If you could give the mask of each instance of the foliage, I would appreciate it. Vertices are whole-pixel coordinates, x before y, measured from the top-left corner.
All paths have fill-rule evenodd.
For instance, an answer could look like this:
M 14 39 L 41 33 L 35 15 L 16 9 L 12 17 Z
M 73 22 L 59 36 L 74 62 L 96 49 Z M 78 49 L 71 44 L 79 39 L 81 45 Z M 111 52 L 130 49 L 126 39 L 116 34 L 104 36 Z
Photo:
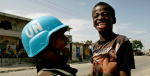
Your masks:
M 85 41 L 88 42 L 89 42 L 89 40 Z
M 92 40 L 88 41 L 91 43 L 92 43 Z
M 79 44 L 79 42 L 76 42 L 76 44 Z
M 132 46 L 133 50 L 135 49 L 136 51 L 139 47 L 141 50 L 143 46 L 141 42 L 142 41 L 137 40 L 133 40 Z
M 88 42 L 92 43 L 92 40 L 88 40 L 85 42 Z

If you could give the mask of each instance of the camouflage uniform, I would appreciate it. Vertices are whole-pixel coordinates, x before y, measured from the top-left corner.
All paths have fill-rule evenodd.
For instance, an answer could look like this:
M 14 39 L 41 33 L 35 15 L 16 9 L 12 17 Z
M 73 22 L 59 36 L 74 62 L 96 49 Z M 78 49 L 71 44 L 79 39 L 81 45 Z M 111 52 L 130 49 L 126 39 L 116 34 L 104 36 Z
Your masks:
M 38 61 L 36 66 L 38 74 L 36 75 L 39 76 L 76 76 L 76 74 L 78 70 L 74 68 L 71 68 L 70 65 L 66 64 L 67 65 L 63 65 L 59 63 L 54 61 L 47 60 L 41 59 L 43 60 Z
M 66 71 L 59 69 L 43 69 L 39 71 L 37 75 L 38 76 L 76 76 Z

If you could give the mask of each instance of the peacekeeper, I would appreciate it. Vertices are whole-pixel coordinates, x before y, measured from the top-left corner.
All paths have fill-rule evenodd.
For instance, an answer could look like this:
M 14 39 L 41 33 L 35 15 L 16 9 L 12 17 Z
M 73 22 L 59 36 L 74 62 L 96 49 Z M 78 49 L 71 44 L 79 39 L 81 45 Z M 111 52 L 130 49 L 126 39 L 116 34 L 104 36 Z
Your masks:
M 59 20 L 56 18 L 52 16 L 44 16 L 34 19 L 27 24 L 23 29 L 21 36 L 22 42 L 25 49 L 29 57 L 36 57 L 38 60 L 36 64 L 37 72 L 37 76 L 76 76 L 76 74 L 78 70 L 74 68 L 71 68 L 67 63 L 68 60 L 71 55 L 71 53 L 67 45 L 68 40 L 69 40 L 64 34 L 69 28 L 69 26 L 67 25 L 63 25 L 63 23 Z

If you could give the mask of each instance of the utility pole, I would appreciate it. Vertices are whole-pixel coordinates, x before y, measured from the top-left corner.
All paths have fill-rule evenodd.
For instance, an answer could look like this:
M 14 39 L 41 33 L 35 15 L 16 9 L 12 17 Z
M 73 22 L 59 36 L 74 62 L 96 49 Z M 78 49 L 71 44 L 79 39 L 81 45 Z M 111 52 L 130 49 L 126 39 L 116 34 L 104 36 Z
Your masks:
M 119 27 L 118 29 L 118 35 L 119 33 Z
M 145 45 L 145 40 L 144 43 L 144 51 L 146 54 Z
M 70 29 L 69 31 L 69 36 L 70 34 Z M 70 25 L 71 27 L 71 22 Z

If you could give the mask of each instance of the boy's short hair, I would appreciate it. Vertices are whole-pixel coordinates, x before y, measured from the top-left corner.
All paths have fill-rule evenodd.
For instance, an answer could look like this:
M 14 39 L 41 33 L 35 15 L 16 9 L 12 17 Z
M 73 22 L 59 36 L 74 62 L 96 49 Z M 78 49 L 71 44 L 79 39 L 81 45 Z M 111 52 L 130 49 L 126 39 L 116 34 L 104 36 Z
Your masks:
M 102 2 L 100 2 L 96 4 L 93 9 L 93 11 L 95 7 L 100 5 L 101 6 L 105 6 L 111 10 L 108 11 L 110 11 L 113 17 L 115 17 L 115 11 L 113 7 L 112 9 L 112 5 L 111 7 L 108 3 Z M 92 11 L 92 13 L 93 13 L 93 12 Z

